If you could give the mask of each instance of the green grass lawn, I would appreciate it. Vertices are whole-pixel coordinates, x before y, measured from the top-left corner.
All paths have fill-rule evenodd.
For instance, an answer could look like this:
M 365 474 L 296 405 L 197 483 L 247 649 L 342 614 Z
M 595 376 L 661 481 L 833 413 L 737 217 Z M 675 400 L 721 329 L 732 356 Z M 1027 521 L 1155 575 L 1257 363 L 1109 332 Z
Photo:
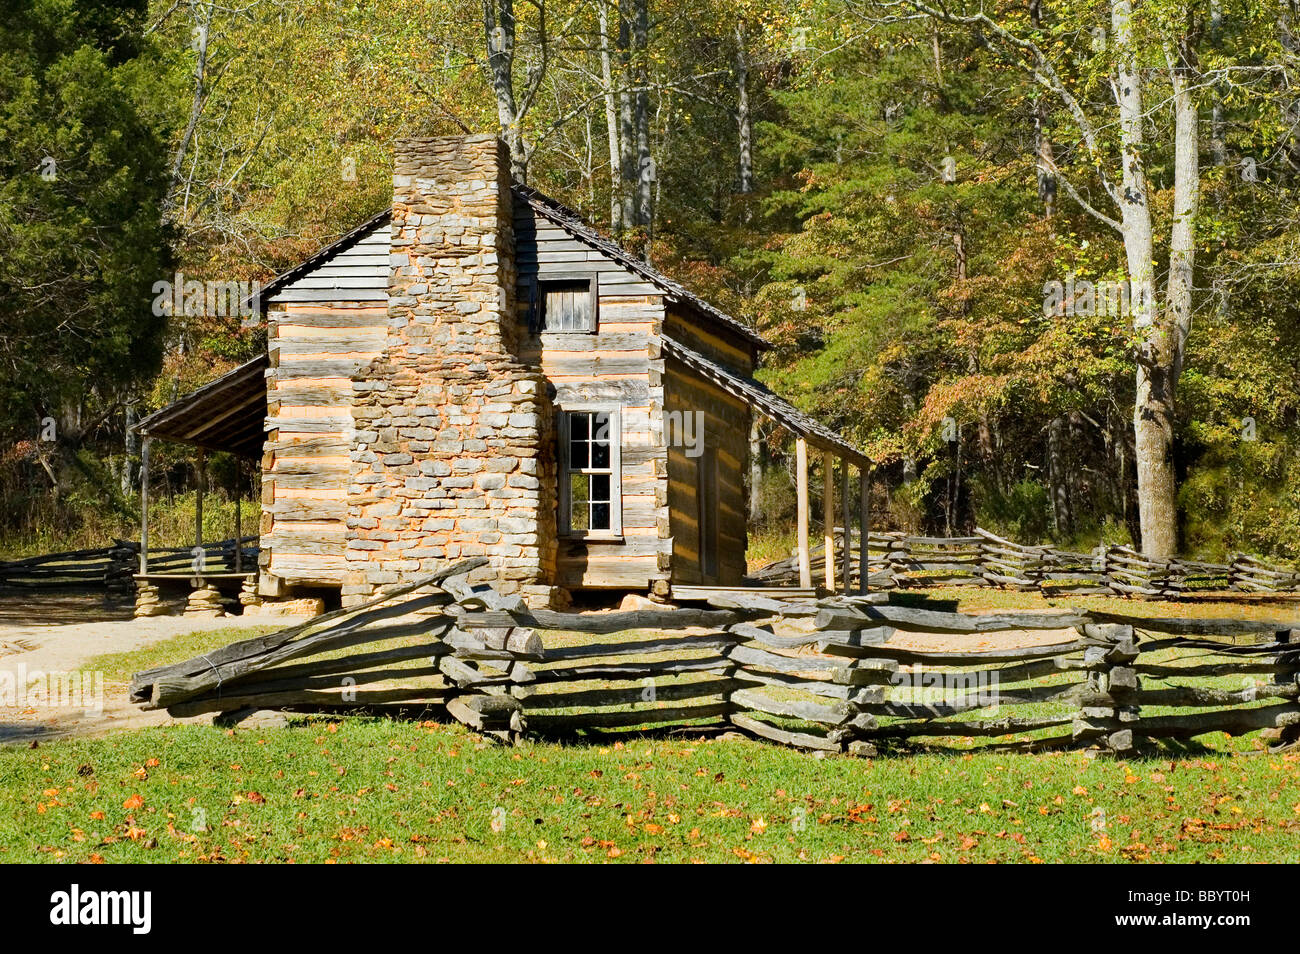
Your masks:
M 101 672 L 105 682 L 111 684 L 126 684 L 137 673 L 156 667 L 189 659 L 232 643 L 277 631 L 286 626 L 273 624 L 263 627 L 227 627 L 198 630 L 162 640 L 141 648 L 97 656 L 80 667 L 82 672 Z
M 289 729 L 229 730 L 193 725 L 0 750 L 0 862 L 391 861 L 897 861 L 902 862 L 1293 861 L 1300 827 L 1300 753 L 1270 754 L 1258 734 L 1231 740 L 1217 733 L 1159 755 L 1119 762 L 1068 751 L 1030 755 L 969 748 L 969 741 L 948 739 L 948 749 L 885 755 L 872 760 L 810 754 L 750 740 L 701 738 L 697 732 L 499 747 L 456 726 L 355 717 L 298 719 Z M 118 683 L 144 668 L 189 657 L 262 631 L 223 629 L 183 636 L 137 651 L 98 658 L 90 666 Z M 1060 603 L 1155 615 L 1292 616 L 1288 605 L 1164 604 L 1077 598 Z M 1035 594 L 946 589 L 930 593 L 970 611 L 1044 607 Z M 552 633 L 548 645 L 576 645 L 608 638 Z
M 352 718 L 331 722 L 314 718 L 286 729 L 232 730 L 187 726 L 0 751 L 0 862 L 390 861 L 943 861 L 948 862 L 1293 861 L 1300 827 L 1300 755 L 1268 755 L 1259 740 L 1238 740 L 1217 751 L 1124 762 L 1089 759 L 1082 754 L 926 754 L 868 760 L 823 758 L 756 742 L 675 737 L 642 738 L 624 743 L 569 745 L 531 743 L 513 749 L 485 743 L 458 727 Z

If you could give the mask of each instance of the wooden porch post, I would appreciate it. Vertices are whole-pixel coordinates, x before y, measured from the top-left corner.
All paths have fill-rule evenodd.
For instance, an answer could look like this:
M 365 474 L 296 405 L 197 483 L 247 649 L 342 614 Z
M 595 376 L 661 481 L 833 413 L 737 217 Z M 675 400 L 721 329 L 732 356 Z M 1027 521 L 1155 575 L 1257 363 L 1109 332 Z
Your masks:
M 798 540 L 797 547 L 800 587 L 809 590 L 812 586 L 809 546 L 809 499 L 808 476 L 808 450 L 806 440 L 801 436 L 796 436 L 797 527 Z
M 824 578 L 827 589 L 833 593 L 836 587 L 835 550 L 834 545 L 834 477 L 833 468 L 834 458 L 830 451 L 823 451 L 823 519 L 824 541 Z
M 201 447 L 198 451 L 197 462 L 196 517 L 196 523 L 195 534 L 196 546 L 202 546 L 203 540 L 203 503 L 206 478 L 206 453 Z
M 852 551 L 851 538 L 850 469 L 847 458 L 841 458 L 841 519 L 843 534 L 843 548 L 841 554 L 841 575 L 844 593 L 848 593 L 851 588 Z
M 859 497 L 858 518 L 860 533 L 859 562 L 860 581 L 859 592 L 864 594 L 868 592 L 869 532 L 869 493 L 870 465 L 865 463 L 859 467 Z
M 148 574 L 148 521 L 149 499 L 149 468 L 151 439 L 145 436 L 142 441 L 141 450 L 140 480 L 141 484 L 141 529 L 139 571 L 141 575 Z
M 243 465 L 241 460 L 237 458 L 235 464 L 234 485 L 235 499 L 235 539 L 234 568 L 236 573 L 242 573 L 242 533 L 241 502 L 242 496 L 241 485 L 242 469 Z

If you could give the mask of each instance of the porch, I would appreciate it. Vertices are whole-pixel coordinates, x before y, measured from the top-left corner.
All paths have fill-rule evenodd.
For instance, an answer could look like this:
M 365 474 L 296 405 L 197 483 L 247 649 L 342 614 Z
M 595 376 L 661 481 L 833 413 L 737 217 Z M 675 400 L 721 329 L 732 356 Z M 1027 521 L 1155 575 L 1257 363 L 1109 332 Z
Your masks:
M 795 556 L 798 569 L 797 586 L 772 586 L 753 581 L 739 587 L 727 587 L 673 584 L 671 590 L 673 600 L 700 600 L 724 593 L 799 599 L 828 595 L 867 592 L 870 459 L 834 431 L 804 413 L 750 377 L 741 376 L 669 337 L 663 338 L 663 353 L 704 377 L 763 416 L 793 434 L 795 444 L 797 548 Z M 823 560 L 817 579 L 813 572 L 813 521 L 810 500 L 810 469 L 815 455 L 820 456 L 822 468 L 821 552 L 830 556 Z
M 162 589 L 190 589 L 186 612 L 220 614 L 222 597 L 237 592 L 245 604 L 255 599 L 257 568 L 256 534 L 245 536 L 243 524 L 243 493 L 258 465 L 263 451 L 266 402 L 265 371 L 269 364 L 267 356 L 259 356 L 141 420 L 135 427 L 141 438 L 141 519 L 138 573 L 133 574 L 137 591 L 136 616 L 156 615 L 161 612 L 159 596 Z M 197 475 L 194 538 L 188 561 L 178 560 L 174 547 L 161 560 L 151 563 L 150 538 L 150 499 L 151 449 L 156 440 L 192 447 Z M 226 451 L 235 457 L 233 540 L 214 545 L 204 540 L 204 494 L 208 483 L 207 454 Z

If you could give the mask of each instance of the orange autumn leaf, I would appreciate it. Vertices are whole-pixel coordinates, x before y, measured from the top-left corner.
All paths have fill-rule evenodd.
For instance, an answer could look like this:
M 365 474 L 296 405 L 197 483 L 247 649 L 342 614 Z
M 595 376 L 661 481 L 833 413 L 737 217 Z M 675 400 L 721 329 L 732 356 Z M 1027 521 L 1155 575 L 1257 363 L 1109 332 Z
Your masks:
M 144 800 L 142 796 L 135 792 L 123 802 L 123 808 L 127 810 L 134 810 L 144 806 Z

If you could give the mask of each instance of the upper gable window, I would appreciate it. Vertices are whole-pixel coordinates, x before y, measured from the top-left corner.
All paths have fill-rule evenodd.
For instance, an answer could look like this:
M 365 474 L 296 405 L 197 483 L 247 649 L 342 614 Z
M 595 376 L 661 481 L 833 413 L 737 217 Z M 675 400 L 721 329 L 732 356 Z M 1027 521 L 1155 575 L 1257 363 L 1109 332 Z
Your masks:
M 537 303 L 540 313 L 539 329 L 543 332 L 581 332 L 592 333 L 597 330 L 597 279 L 593 276 L 549 277 L 537 281 Z

